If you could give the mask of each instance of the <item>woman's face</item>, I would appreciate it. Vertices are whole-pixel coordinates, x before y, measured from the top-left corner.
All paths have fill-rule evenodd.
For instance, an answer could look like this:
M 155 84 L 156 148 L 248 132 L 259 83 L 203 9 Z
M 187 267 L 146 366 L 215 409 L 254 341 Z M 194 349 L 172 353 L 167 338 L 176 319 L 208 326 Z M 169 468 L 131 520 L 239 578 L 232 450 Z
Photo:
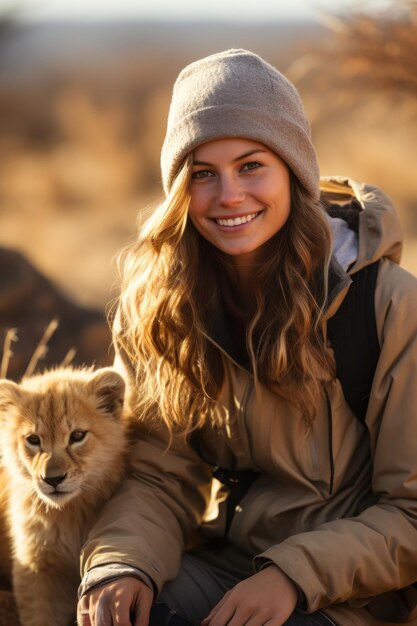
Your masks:
M 281 229 L 288 219 L 291 204 L 290 191 L 290 179 L 288 167 L 277 155 L 263 144 L 248 139 L 238 138 L 227 138 L 208 142 L 198 147 L 193 153 L 193 170 L 191 182 L 191 201 L 189 211 L 190 219 L 200 234 L 220 250 L 231 257 L 236 265 L 257 263 L 262 260 L 262 246 Z

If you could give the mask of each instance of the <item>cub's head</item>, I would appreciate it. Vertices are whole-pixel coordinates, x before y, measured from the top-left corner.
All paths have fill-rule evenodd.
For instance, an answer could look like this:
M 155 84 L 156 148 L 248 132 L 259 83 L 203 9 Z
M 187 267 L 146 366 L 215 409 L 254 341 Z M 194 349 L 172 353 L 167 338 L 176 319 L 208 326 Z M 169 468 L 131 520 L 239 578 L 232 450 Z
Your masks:
M 112 369 L 106 368 L 96 371 L 81 369 L 63 368 L 25 379 L 19 385 L 7 380 L 0 380 L 0 418 L 2 463 L 9 474 L 10 484 L 24 486 L 47 505 L 59 509 L 76 498 L 80 498 L 93 505 L 111 492 L 119 480 L 123 470 L 126 445 L 125 433 L 121 419 L 125 387 L 122 377 Z

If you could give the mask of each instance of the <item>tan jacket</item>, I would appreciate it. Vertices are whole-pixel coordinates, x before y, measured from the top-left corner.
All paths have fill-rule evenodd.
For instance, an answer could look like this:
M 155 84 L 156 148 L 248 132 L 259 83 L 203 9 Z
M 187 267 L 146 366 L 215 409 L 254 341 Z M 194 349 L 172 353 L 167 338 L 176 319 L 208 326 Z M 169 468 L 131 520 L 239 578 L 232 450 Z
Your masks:
M 364 427 L 351 413 L 337 380 L 330 390 L 331 417 L 324 397 L 312 428 L 307 432 L 294 407 L 265 388 L 255 395 L 252 375 L 222 351 L 226 373 L 220 399 L 228 412 L 222 434 L 205 433 L 201 439 L 204 455 L 223 467 L 260 469 L 262 473 L 240 503 L 230 529 L 229 540 L 253 556 L 255 570 L 266 560 L 275 562 L 305 592 L 309 613 L 321 608 L 340 626 L 378 625 L 401 621 L 403 607 L 417 591 L 387 593 L 405 587 L 417 580 L 417 279 L 395 264 L 399 261 L 401 234 L 392 204 L 379 190 L 342 179 L 325 181 L 325 191 L 333 201 L 354 195 L 360 204 L 359 253 L 353 272 L 381 257 L 375 297 L 378 333 L 381 350 Z M 166 452 L 166 439 L 161 427 L 151 432 L 145 428 L 132 450 L 132 474 L 108 505 L 91 533 L 82 555 L 82 571 L 110 562 L 130 564 L 146 572 L 159 587 L 176 575 L 184 546 L 193 530 L 203 522 L 211 487 L 211 469 L 192 448 L 176 444 Z M 333 290 L 329 316 L 334 313 L 348 290 L 351 281 L 342 271 Z M 334 490 L 330 495 L 329 418 L 332 422 L 332 442 L 334 465 Z M 211 534 L 222 534 L 224 523 L 221 513 L 204 526 Z M 417 626 L 417 608 L 406 623 Z

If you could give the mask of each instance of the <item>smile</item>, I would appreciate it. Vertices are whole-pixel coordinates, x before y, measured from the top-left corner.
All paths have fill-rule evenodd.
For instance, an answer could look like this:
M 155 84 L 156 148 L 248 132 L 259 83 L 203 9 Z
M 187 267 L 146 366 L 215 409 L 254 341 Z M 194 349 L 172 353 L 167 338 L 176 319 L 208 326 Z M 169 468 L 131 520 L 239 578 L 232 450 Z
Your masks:
M 254 220 L 261 212 L 258 212 L 244 216 L 233 218 L 222 219 L 220 218 L 215 218 L 214 221 L 220 226 L 233 227 L 248 223 Z

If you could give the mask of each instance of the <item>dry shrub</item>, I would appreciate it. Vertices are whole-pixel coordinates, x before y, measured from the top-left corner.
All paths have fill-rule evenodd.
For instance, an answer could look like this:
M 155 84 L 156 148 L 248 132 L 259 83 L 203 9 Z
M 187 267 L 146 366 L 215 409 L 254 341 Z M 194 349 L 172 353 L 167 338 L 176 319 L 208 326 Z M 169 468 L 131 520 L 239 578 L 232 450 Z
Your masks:
M 324 16 L 323 21 L 327 29 L 314 49 L 300 57 L 291 67 L 289 74 L 302 93 L 312 125 L 314 141 L 319 155 L 322 173 L 347 175 L 382 187 L 393 199 L 398 209 L 405 234 L 404 267 L 417 274 L 417 180 L 415 176 L 415 147 L 417 140 L 417 0 L 391 0 L 382 7 L 376 8 L 373 2 L 358 4 L 347 13 Z
M 339 22 L 340 28 L 336 31 L 339 39 L 338 53 L 333 60 L 339 63 L 345 80 L 351 79 L 358 87 L 381 90 L 393 97 L 401 96 L 417 98 L 417 2 L 413 0 L 395 0 L 385 10 L 369 14 L 358 12 Z
M 293 79 L 300 81 L 308 77 L 319 87 L 325 87 L 334 92 L 350 93 L 351 101 L 361 95 L 369 97 L 370 91 L 379 92 L 396 100 L 400 98 L 413 99 L 417 104 L 417 0 L 393 0 L 383 8 L 364 9 L 364 2 L 349 13 L 323 16 L 323 21 L 329 30 L 329 36 L 322 38 L 324 43 L 313 52 L 309 53 L 297 61 L 292 68 Z

